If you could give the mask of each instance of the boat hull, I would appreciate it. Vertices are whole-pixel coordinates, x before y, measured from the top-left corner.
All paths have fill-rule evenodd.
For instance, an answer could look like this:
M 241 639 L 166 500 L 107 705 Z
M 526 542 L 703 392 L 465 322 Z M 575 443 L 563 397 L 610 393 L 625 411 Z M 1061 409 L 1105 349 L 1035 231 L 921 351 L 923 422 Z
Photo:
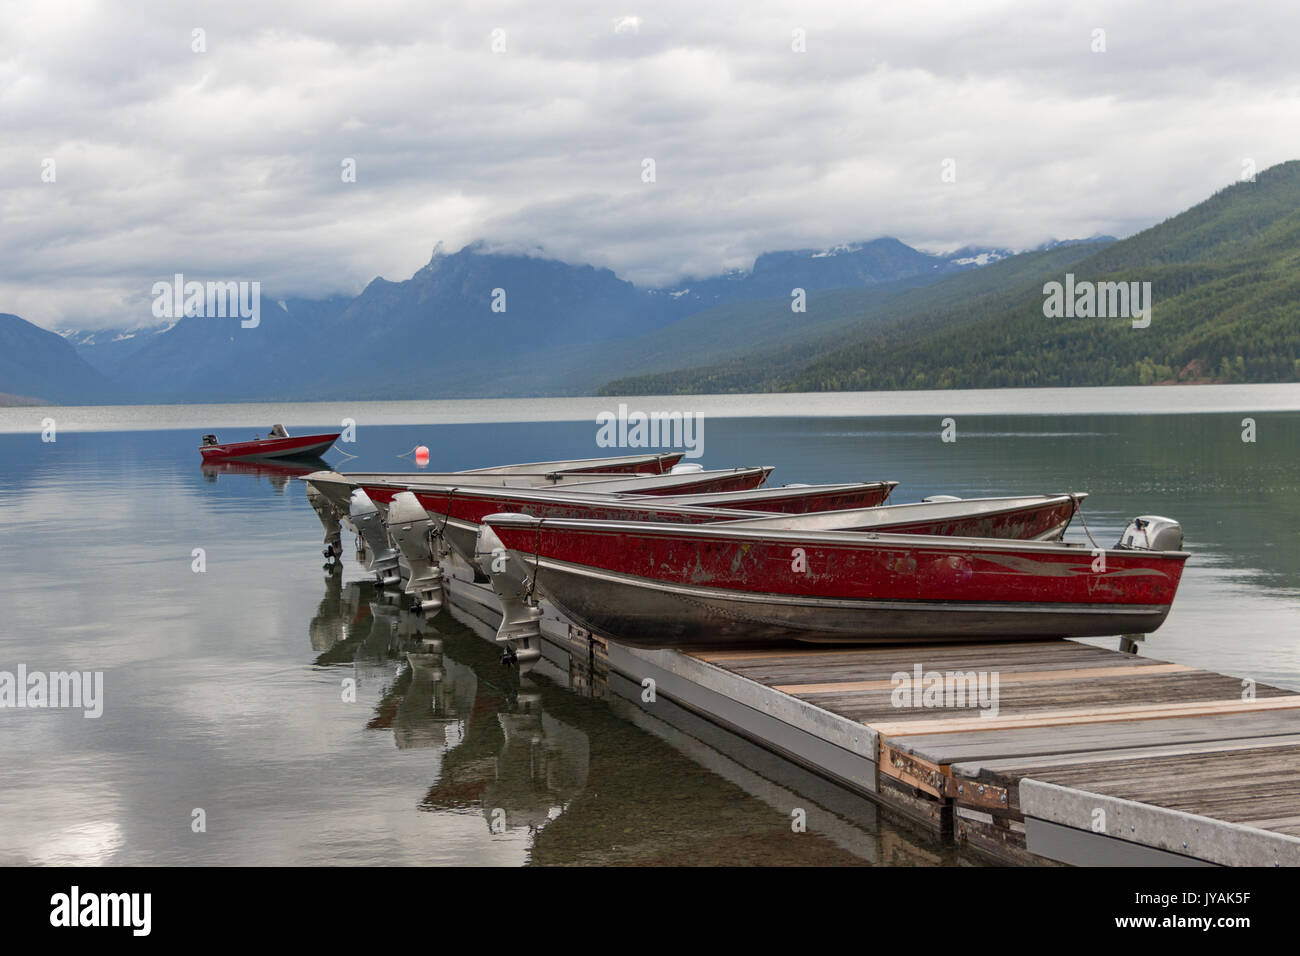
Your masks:
M 882 643 L 922 643 L 1059 638 L 1148 633 L 1157 629 L 1169 614 L 1169 605 L 1100 606 L 1087 604 L 1004 602 L 920 602 L 763 595 L 719 589 L 670 587 L 644 579 L 612 575 L 594 575 L 588 568 L 543 560 L 537 586 L 563 615 L 592 633 L 642 648 L 678 648 L 795 642 L 845 644 Z M 512 552 L 512 557 L 530 564 L 526 556 Z
M 772 500 L 765 489 L 667 497 L 642 494 L 625 496 L 612 493 L 579 493 L 555 493 L 470 487 L 440 490 L 412 489 L 421 506 L 434 518 L 439 535 L 466 560 L 473 561 L 476 538 L 484 516 L 495 513 L 516 512 L 537 517 L 697 524 L 753 518 L 754 514 L 746 505 Z M 844 491 L 837 486 L 827 494 L 831 501 L 876 500 L 891 491 L 894 482 L 879 482 Z M 814 513 L 830 515 L 817 506 L 812 489 L 801 489 L 797 497 L 803 510 L 788 517 L 795 522 L 798 514 Z M 396 492 L 391 486 L 366 484 L 363 489 L 379 504 L 393 499 Z M 796 495 L 780 495 L 778 504 L 796 500 Z M 714 507 L 711 502 L 726 501 L 730 507 Z
M 829 485 L 787 486 L 684 496 L 673 495 L 668 499 L 675 503 L 695 507 L 713 507 L 774 514 L 800 515 L 822 512 L 877 507 L 884 504 L 898 483 L 894 481 L 876 481 Z
M 543 595 L 574 622 L 602 636 L 640 647 L 673 647 L 789 641 L 864 643 L 1026 639 L 1144 633 L 1157 629 L 1167 616 L 1187 554 L 1108 550 L 1098 571 L 1098 554 L 1085 546 L 883 534 L 723 532 L 715 526 L 675 528 L 621 523 L 539 521 L 498 514 L 484 520 Z
M 729 526 L 762 527 L 775 525 L 777 530 L 855 530 L 874 518 L 868 529 L 896 533 L 943 535 L 966 535 L 1017 540 L 1052 540 L 1060 538 L 1073 516 L 1079 496 L 1043 496 L 1012 499 L 978 499 L 933 505 L 923 504 L 827 511 L 813 510 L 791 515 L 782 514 L 760 517 L 735 505 L 750 499 L 728 495 L 717 496 L 733 502 L 731 508 L 693 507 L 676 502 L 718 499 L 712 496 L 674 498 L 636 497 L 623 498 L 613 495 L 533 494 L 512 490 L 460 488 L 439 491 L 415 490 L 419 503 L 435 519 L 439 534 L 463 557 L 471 561 L 479 528 L 486 515 L 513 512 L 540 518 L 699 524 L 725 521 Z M 392 488 L 364 485 L 367 494 L 378 503 L 392 499 Z M 989 503 L 1014 502 L 1000 509 L 977 512 Z M 749 493 L 761 501 L 764 490 Z M 963 508 L 977 513 L 961 515 Z
M 533 491 L 548 489 L 606 496 L 624 493 L 651 500 L 658 496 L 752 490 L 762 485 L 772 470 L 771 465 L 663 475 L 570 473 L 517 473 L 504 471 L 471 473 L 409 474 L 392 478 L 380 473 L 340 473 L 329 471 L 306 475 L 302 478 L 341 507 L 345 507 L 352 490 L 363 486 L 377 503 L 385 504 L 401 491 L 442 494 L 462 486 L 477 488 L 509 488 Z
M 964 499 L 938 502 L 922 502 L 838 511 L 816 512 L 784 516 L 766 516 L 737 522 L 731 527 L 763 530 L 846 531 L 1046 541 L 1061 539 L 1086 495 L 1081 493 L 1051 495 Z
M 433 519 L 438 534 L 463 558 L 472 563 L 475 559 L 475 547 L 482 520 L 486 515 L 510 511 L 535 516 L 627 521 L 701 523 L 723 520 L 737 520 L 751 516 L 752 512 L 707 508 L 695 508 L 659 502 L 655 497 L 622 499 L 614 495 L 593 495 L 587 498 L 571 495 L 526 495 L 483 489 L 458 489 L 439 492 L 420 490 L 414 492 L 420 504 Z M 392 490 L 366 486 L 367 493 L 382 498 Z
M 640 477 L 616 477 L 607 481 L 583 481 L 573 489 L 585 493 L 601 493 L 608 492 L 653 497 L 752 491 L 761 487 L 773 470 L 772 466 L 755 466 Z
M 453 472 L 419 471 L 348 473 L 354 481 L 397 482 L 427 480 L 460 482 L 467 475 L 475 476 L 476 485 L 490 482 L 513 482 L 509 486 L 527 487 L 548 485 L 563 481 L 585 481 L 600 480 L 603 476 L 620 477 L 650 476 L 670 473 L 683 456 L 680 452 L 654 455 L 621 456 L 608 458 L 560 460 L 490 466 Z
M 646 475 L 667 474 L 685 456 L 681 451 L 659 454 L 523 463 L 466 470 L 461 474 L 490 473 L 528 473 L 554 471 L 569 474 L 639 474 Z
M 284 438 L 263 439 L 245 442 L 201 446 L 200 451 L 204 462 L 215 462 L 239 460 L 302 459 L 319 458 L 331 448 L 341 433 L 334 433 Z

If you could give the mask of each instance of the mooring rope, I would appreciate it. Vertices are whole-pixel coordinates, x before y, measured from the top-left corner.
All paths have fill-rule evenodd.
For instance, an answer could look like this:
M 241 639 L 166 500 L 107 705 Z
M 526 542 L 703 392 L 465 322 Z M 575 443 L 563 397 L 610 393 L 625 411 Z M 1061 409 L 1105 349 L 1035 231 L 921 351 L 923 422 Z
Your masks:
M 527 586 L 527 593 L 530 599 L 536 592 L 536 583 L 540 568 L 540 534 L 542 525 L 545 519 L 539 519 L 536 526 L 535 533 L 534 562 L 534 568 L 532 577 Z
M 1075 503 L 1075 512 L 1079 517 L 1084 530 L 1090 542 L 1092 543 L 1094 550 L 1102 550 L 1095 540 L 1088 526 L 1084 515 L 1081 501 L 1073 496 L 1072 497 Z
M 456 490 L 455 488 L 449 488 L 447 494 L 447 498 L 442 517 L 443 519 L 442 524 L 437 533 L 439 537 L 442 537 L 450 517 L 450 510 L 453 497 Z

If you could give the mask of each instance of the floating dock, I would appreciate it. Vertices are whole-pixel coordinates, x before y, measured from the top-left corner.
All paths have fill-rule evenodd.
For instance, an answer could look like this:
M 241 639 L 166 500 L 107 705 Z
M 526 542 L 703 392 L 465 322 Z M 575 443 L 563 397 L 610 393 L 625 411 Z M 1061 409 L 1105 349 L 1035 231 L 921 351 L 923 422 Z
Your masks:
M 543 659 L 567 674 L 631 682 L 857 793 L 961 848 L 1002 863 L 1098 865 L 1183 865 L 1300 866 L 1300 694 L 1181 665 L 1066 640 L 982 644 L 783 648 L 686 652 L 629 648 L 581 630 L 543 602 Z M 490 623 L 501 616 L 493 591 L 456 558 L 444 563 L 450 603 Z M 928 680 L 950 676 L 973 697 L 981 676 L 997 680 L 996 710 L 966 698 L 964 707 L 926 706 L 920 692 Z M 908 683 L 919 699 L 898 706 L 899 674 L 923 678 Z

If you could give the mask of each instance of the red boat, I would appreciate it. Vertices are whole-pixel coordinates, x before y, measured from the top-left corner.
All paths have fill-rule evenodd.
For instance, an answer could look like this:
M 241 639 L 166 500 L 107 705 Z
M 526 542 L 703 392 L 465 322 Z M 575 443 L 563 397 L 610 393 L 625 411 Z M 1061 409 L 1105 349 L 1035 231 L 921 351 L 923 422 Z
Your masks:
M 476 484 L 502 484 L 521 487 L 542 486 L 563 481 L 569 482 L 595 480 L 620 476 L 627 477 L 665 475 L 672 473 L 684 454 L 677 452 L 601 458 L 558 460 L 490 466 L 453 472 L 419 471 L 349 473 L 347 477 L 357 484 L 363 481 L 389 482 L 426 481 L 445 484 L 449 476 L 483 476 L 475 479 Z M 700 469 L 684 466 L 678 471 L 696 471 Z
M 875 530 L 914 534 L 961 534 L 1014 539 L 1057 539 L 1063 534 L 1084 495 L 1028 496 L 830 510 L 822 510 L 815 501 L 820 487 L 830 503 L 842 500 L 846 485 L 810 486 L 801 490 L 805 510 L 791 514 L 776 513 L 758 518 L 750 507 L 770 502 L 778 505 L 792 501 L 789 489 L 770 489 L 785 496 L 774 499 L 765 496 L 769 489 L 667 497 L 541 491 L 536 490 L 462 487 L 404 489 L 391 486 L 368 484 L 361 486 L 372 501 L 385 506 L 404 490 L 411 490 L 419 504 L 435 522 L 440 536 L 467 560 L 474 561 L 477 538 L 485 515 L 504 512 L 526 513 L 535 517 L 694 524 L 725 522 L 734 527 L 818 530 L 842 529 Z M 860 483 L 872 497 L 888 493 L 894 482 Z M 714 503 L 720 499 L 728 504 L 721 507 Z
M 689 494 L 707 494 L 760 488 L 772 470 L 771 465 L 647 475 L 635 473 L 518 473 L 500 470 L 490 472 L 419 474 L 393 476 L 389 473 L 360 473 L 342 474 L 330 471 L 314 473 L 304 476 L 305 481 L 345 514 L 352 490 L 365 487 L 372 500 L 383 507 L 397 493 L 406 490 L 440 493 L 456 487 L 542 489 L 561 488 L 565 490 L 602 495 L 612 493 L 652 497 Z
M 465 470 L 461 474 L 489 473 L 493 474 L 532 473 L 559 471 L 569 474 L 586 474 L 590 473 L 607 474 L 667 474 L 683 459 L 683 452 L 671 452 L 645 455 L 524 463 Z
M 709 507 L 777 514 L 795 515 L 852 509 L 871 508 L 883 505 L 899 482 L 893 481 L 873 481 L 820 485 L 790 485 L 738 491 L 660 496 L 657 501 L 662 504 L 677 504 L 695 507 Z
M 673 647 L 797 640 L 852 643 L 1050 638 L 1147 633 L 1159 627 L 1169 612 L 1186 559 L 1178 522 L 1155 516 L 1134 518 L 1115 547 L 1106 551 L 1078 544 L 843 531 L 763 530 L 718 524 L 694 525 L 539 518 L 518 514 L 496 514 L 483 519 L 538 590 L 572 621 L 596 634 L 639 647 Z
M 204 462 L 256 459 L 303 459 L 318 458 L 330 449 L 342 433 L 320 434 L 296 437 L 291 437 L 283 426 L 276 424 L 266 438 L 257 438 L 250 441 L 220 444 L 215 434 L 204 435 L 200 450 Z
M 438 534 L 467 561 L 475 561 L 476 542 L 484 515 L 505 511 L 516 511 L 541 516 L 698 523 L 754 517 L 752 512 L 708 507 L 691 507 L 675 502 L 661 504 L 655 496 L 626 497 L 611 493 L 593 494 L 468 487 L 410 488 L 366 484 L 363 488 L 368 497 L 377 504 L 388 505 L 405 490 L 413 493 L 418 503 L 436 524 Z
M 303 477 L 307 487 L 307 497 L 325 529 L 326 554 L 337 556 L 341 552 L 339 522 L 349 520 L 354 492 L 361 490 L 366 493 L 367 508 L 375 505 L 381 519 L 393 497 L 404 491 L 425 492 L 435 497 L 445 495 L 467 485 L 478 490 L 511 487 L 526 489 L 554 488 L 561 482 L 573 490 L 590 488 L 592 499 L 618 499 L 623 491 L 637 496 L 636 500 L 653 501 L 656 496 L 689 493 L 709 494 L 759 488 L 772 470 L 771 466 L 671 472 L 666 474 L 608 473 L 513 472 L 506 468 L 480 472 L 401 475 L 395 477 L 390 473 L 365 473 L 341 474 L 331 471 L 314 472 Z M 475 526 L 467 538 L 470 555 L 477 530 Z M 752 516 L 752 512 L 736 510 L 733 517 Z M 490 505 L 484 512 L 498 509 Z
M 1069 494 L 936 500 L 832 511 L 817 511 L 761 517 L 730 523 L 731 528 L 745 527 L 761 530 L 826 530 L 989 538 L 1016 540 L 1060 540 L 1087 493 Z

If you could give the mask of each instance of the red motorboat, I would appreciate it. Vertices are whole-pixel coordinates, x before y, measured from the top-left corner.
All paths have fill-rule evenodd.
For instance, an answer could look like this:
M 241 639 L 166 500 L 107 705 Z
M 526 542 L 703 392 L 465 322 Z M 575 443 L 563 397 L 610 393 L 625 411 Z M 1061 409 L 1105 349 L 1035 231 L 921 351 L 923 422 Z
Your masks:
M 205 434 L 199 450 L 205 462 L 256 459 L 303 459 L 318 458 L 331 448 L 342 432 L 294 437 L 290 436 L 284 426 L 278 424 L 273 426 L 267 437 L 242 442 L 220 443 L 215 434 Z

